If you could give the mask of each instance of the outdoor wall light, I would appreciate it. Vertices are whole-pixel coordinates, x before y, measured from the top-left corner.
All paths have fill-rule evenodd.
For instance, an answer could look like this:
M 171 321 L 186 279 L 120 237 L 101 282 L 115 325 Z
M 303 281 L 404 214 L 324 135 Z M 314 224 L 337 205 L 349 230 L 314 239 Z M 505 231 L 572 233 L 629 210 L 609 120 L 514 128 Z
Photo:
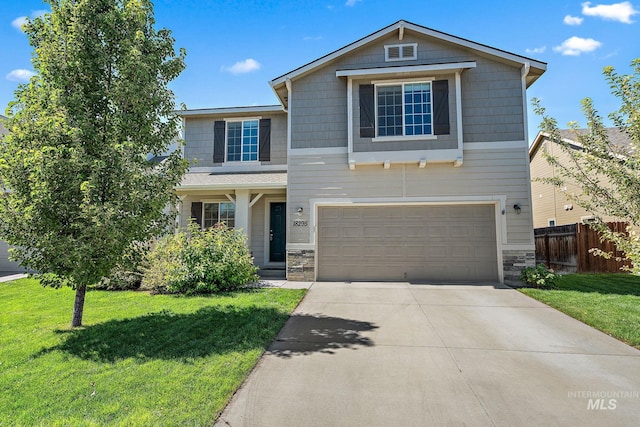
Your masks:
M 299 216 L 302 215 L 303 211 L 303 208 L 302 207 L 298 207 L 297 209 L 297 213 Z
M 513 209 L 514 209 L 516 214 L 520 214 L 521 212 L 521 208 L 519 204 L 517 203 L 513 205 Z

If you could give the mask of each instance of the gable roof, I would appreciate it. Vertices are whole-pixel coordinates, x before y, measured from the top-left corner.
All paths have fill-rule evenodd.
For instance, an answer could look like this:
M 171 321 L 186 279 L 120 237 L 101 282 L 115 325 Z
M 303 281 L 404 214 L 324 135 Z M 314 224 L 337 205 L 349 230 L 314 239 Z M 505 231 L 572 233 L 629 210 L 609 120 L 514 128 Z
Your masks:
M 324 65 L 361 47 L 396 31 L 403 35 L 405 29 L 446 42 L 474 50 L 497 58 L 504 61 L 528 67 L 526 78 L 527 88 L 537 80 L 546 70 L 546 63 L 485 45 L 419 25 L 403 20 L 399 21 L 315 60 L 273 79 L 270 84 L 278 96 L 283 101 L 277 91 L 285 85 L 287 80 L 292 80 L 307 74 Z
M 626 133 L 615 127 L 611 127 L 606 129 L 607 136 L 612 145 L 625 150 L 631 146 L 631 139 Z M 563 142 L 568 143 L 573 149 L 580 149 L 582 146 L 579 141 L 576 141 L 575 134 L 576 130 L 580 136 L 588 133 L 588 129 L 581 129 L 575 130 L 571 129 L 560 129 L 559 131 Z M 549 134 L 545 132 L 539 131 L 533 143 L 529 149 L 529 158 L 532 159 L 541 145 L 543 141 L 549 138 Z

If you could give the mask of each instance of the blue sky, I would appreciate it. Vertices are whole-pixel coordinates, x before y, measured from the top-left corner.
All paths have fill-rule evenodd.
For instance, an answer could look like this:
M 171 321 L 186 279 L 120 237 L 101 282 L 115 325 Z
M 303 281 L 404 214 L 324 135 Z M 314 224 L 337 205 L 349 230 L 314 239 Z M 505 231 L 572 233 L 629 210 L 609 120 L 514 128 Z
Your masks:
M 248 1 L 156 0 L 155 7 L 157 25 L 171 29 L 176 39 L 176 46 L 187 49 L 187 69 L 171 85 L 178 103 L 183 102 L 190 108 L 199 108 L 275 104 L 277 100 L 268 83 L 272 79 L 401 19 L 548 63 L 548 70 L 528 91 L 528 98 L 538 97 L 563 128 L 573 119 L 584 126 L 584 119 L 580 109 L 580 100 L 587 96 L 592 97 L 601 115 L 606 116 L 619 106 L 602 75 L 603 66 L 612 65 L 621 73 L 630 73 L 630 61 L 640 56 L 640 2 L 595 2 L 540 0 L 535 2 L 438 0 L 404 0 Z M 3 48 L 0 66 L 0 112 L 13 98 L 13 91 L 32 69 L 30 61 L 31 49 L 18 25 L 25 16 L 36 16 L 48 7 L 39 0 L 1 0 L 0 44 Z M 529 140 L 535 137 L 539 120 L 529 109 Z

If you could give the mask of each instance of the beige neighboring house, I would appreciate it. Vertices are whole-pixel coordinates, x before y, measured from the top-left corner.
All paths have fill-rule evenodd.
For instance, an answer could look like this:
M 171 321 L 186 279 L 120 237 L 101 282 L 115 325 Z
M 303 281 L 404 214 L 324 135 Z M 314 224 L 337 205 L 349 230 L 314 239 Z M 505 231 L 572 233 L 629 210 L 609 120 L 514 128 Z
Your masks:
M 0 241 L 0 274 L 11 272 L 21 272 L 25 270 L 18 264 L 8 259 L 9 255 L 8 250 L 9 247 L 7 243 L 1 240 Z M 3 124 L 3 122 L 6 118 L 0 114 L 0 142 L 2 137 L 8 133 Z
M 548 134 L 539 132 L 529 150 L 533 215 L 534 228 L 589 222 L 595 218 L 594 214 L 585 210 L 569 198 L 573 195 L 578 195 L 582 193 L 581 187 L 574 183 L 568 182 L 561 189 L 552 185 L 537 181 L 536 178 L 548 178 L 558 176 L 557 168 L 549 164 L 544 157 L 544 152 L 557 157 L 561 164 L 568 164 L 571 160 L 568 154 L 564 152 L 560 146 L 548 138 Z M 612 144 L 625 147 L 629 145 L 630 141 L 627 135 L 616 128 L 608 128 L 607 133 Z M 561 138 L 573 149 L 580 150 L 581 146 L 576 140 L 574 131 L 568 129 L 560 130 Z M 612 216 L 601 216 L 606 221 L 620 221 L 620 219 Z
M 179 223 L 184 227 L 191 220 L 206 228 L 220 221 L 245 230 L 257 266 L 285 270 L 288 280 L 343 281 L 473 281 L 516 282 L 521 269 L 535 262 L 528 154 L 526 89 L 546 71 L 545 63 L 405 21 L 399 21 L 270 81 L 280 104 L 269 106 L 187 110 L 181 113 L 184 120 L 185 158 L 195 162 L 176 191 L 180 194 Z

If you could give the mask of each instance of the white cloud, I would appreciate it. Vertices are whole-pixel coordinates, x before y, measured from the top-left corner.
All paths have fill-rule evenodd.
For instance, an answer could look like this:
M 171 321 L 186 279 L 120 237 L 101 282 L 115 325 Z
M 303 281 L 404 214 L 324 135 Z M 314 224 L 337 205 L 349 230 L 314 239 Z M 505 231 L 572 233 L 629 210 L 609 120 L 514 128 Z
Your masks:
M 6 75 L 6 79 L 10 81 L 19 82 L 28 82 L 31 77 L 35 75 L 36 74 L 32 71 L 24 69 L 15 69 L 10 72 L 10 73 Z
M 15 28 L 19 30 L 22 30 L 22 26 L 27 22 L 28 18 L 27 16 L 22 16 L 15 18 L 11 23 L 11 25 Z
M 542 46 L 541 47 L 531 48 L 533 49 L 528 48 L 524 51 L 528 54 L 540 54 L 545 52 L 546 50 L 546 46 Z
M 22 16 L 15 18 L 11 23 L 12 26 L 17 29 L 21 31 L 22 31 L 22 26 L 28 21 L 29 17 L 27 16 Z M 45 10 L 35 10 L 30 15 L 31 19 L 45 15 L 49 11 Z
M 566 15 L 563 20 L 564 24 L 572 26 L 576 26 L 581 25 L 584 19 L 584 18 L 572 16 L 570 15 Z
M 230 67 L 223 66 L 221 69 L 223 71 L 229 72 L 233 74 L 242 74 L 247 73 L 261 69 L 261 64 L 253 59 L 249 58 L 242 61 L 237 62 Z
M 352 7 L 354 6 L 359 2 L 363 0 L 347 0 L 345 4 L 348 7 Z
M 602 43 L 593 39 L 589 38 L 582 38 L 574 36 L 566 40 L 560 45 L 553 48 L 553 50 L 562 54 L 566 56 L 578 56 L 583 53 L 591 52 L 600 47 Z
M 640 13 L 639 11 L 634 9 L 633 5 L 629 1 L 617 3 L 609 5 L 598 5 L 591 7 L 591 3 L 589 2 L 582 3 L 582 13 L 587 16 L 591 16 L 600 17 L 606 20 L 611 20 L 629 24 L 632 24 L 631 16 Z

